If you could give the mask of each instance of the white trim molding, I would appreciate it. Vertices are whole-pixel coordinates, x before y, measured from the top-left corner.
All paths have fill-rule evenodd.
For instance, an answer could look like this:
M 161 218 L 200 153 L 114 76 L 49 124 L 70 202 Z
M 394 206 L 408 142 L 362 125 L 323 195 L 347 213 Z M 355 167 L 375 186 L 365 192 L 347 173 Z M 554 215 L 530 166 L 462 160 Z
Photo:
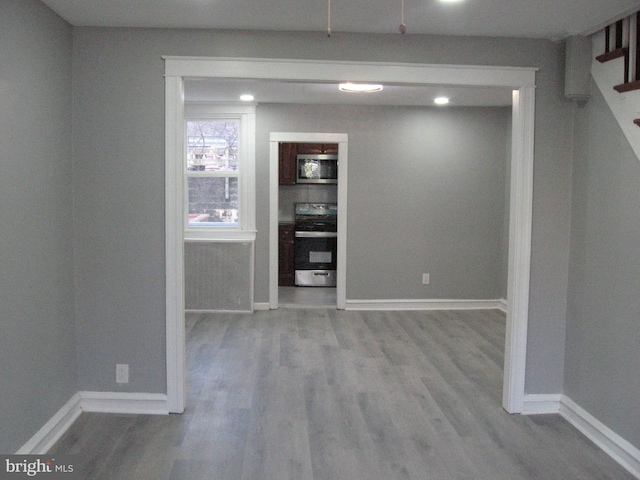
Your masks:
M 80 415 L 82 411 L 80 403 L 81 398 L 78 392 L 72 396 L 70 400 L 40 428 L 37 433 L 23 445 L 16 453 L 21 455 L 38 454 L 46 454 L 49 450 L 62 436 L 67 431 Z
M 564 418 L 618 463 L 636 477 L 640 479 L 640 450 L 616 433 L 570 399 L 566 396 L 562 395 L 559 414 Z
M 505 306 L 503 300 L 471 300 L 465 299 L 459 300 L 437 299 L 387 299 L 383 300 L 373 299 L 366 299 L 362 300 L 346 300 L 346 310 L 394 310 L 398 311 L 403 310 L 476 310 L 497 309 L 506 312 Z
M 183 189 L 182 174 L 182 162 L 176 159 L 183 159 L 184 141 L 178 126 L 184 125 L 184 83 L 182 78 L 167 76 L 165 80 L 165 130 L 167 134 L 165 138 L 165 259 L 166 277 L 165 281 L 166 295 L 166 347 L 167 394 L 169 401 L 169 410 L 173 413 L 183 413 L 186 401 L 186 363 L 185 359 L 184 296 L 184 255 L 182 219 L 184 214 L 182 208 Z
M 304 80 L 340 82 L 346 78 L 363 82 L 440 84 L 478 86 L 503 86 L 517 88 L 535 86 L 535 72 L 539 69 L 531 67 L 401 63 L 381 62 L 362 62 L 292 59 L 268 58 L 212 57 L 186 57 L 165 56 L 165 76 L 188 77 L 238 78 L 293 80 L 301 80 L 300 71 L 304 71 Z
M 41 427 L 16 453 L 21 455 L 34 454 L 46 454 L 73 424 L 83 412 L 142 414 L 164 415 L 169 414 L 168 398 L 166 394 L 143 393 L 103 392 L 80 391 L 73 395 L 70 400 Z
M 503 408 L 510 413 L 519 413 L 523 410 L 525 387 L 527 335 L 529 306 L 529 289 L 531 254 L 531 241 L 533 202 L 534 123 L 535 119 L 535 87 L 523 87 L 513 91 L 512 150 L 510 193 L 509 247 L 508 256 L 507 318 L 505 340 L 503 392 Z
M 522 414 L 526 415 L 549 414 L 559 414 L 562 398 L 562 394 L 528 394 L 524 396 Z
M 640 450 L 612 430 L 564 394 L 529 394 L 524 396 L 524 405 L 522 413 L 527 415 L 550 414 L 558 414 L 571 424 L 623 467 L 636 477 L 640 479 Z
M 87 412 L 114 413 L 139 414 L 163 415 L 169 414 L 168 399 L 166 394 L 146 393 L 104 392 L 82 391 L 77 394 L 80 396 L 80 404 L 82 411 Z

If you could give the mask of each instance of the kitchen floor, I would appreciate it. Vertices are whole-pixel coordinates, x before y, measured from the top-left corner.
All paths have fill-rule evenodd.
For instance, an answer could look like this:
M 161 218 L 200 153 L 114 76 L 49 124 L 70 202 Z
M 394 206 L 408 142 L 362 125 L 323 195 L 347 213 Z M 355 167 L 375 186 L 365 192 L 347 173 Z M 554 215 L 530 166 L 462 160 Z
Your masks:
M 302 308 L 325 307 L 335 307 L 337 301 L 336 292 L 336 288 L 332 287 L 279 287 L 278 293 L 279 297 L 278 304 L 280 308 Z

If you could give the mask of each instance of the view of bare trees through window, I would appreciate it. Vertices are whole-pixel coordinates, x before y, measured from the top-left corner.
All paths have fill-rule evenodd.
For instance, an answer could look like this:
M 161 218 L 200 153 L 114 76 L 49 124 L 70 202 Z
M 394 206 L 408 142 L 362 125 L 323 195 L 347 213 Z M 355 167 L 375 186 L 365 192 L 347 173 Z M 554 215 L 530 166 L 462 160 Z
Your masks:
M 189 120 L 187 124 L 187 152 L 186 172 L 188 191 L 189 225 L 238 224 L 238 146 L 239 120 Z

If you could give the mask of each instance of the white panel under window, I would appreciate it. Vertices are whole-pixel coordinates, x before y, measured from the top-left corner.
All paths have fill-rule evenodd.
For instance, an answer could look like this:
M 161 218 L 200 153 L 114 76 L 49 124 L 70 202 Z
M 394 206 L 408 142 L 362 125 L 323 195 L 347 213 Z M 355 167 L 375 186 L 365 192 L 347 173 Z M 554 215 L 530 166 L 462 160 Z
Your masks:
M 248 312 L 253 311 L 253 242 L 226 242 L 186 241 L 184 254 L 185 276 L 185 309 L 195 311 L 229 311 Z

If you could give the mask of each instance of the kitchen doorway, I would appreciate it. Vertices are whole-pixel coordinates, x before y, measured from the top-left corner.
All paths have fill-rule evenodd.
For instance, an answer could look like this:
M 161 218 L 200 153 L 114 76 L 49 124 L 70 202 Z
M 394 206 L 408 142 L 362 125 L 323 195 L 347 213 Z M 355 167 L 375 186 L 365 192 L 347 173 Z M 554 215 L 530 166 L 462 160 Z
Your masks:
M 339 309 L 345 309 L 346 301 L 346 256 L 347 234 L 347 189 L 348 167 L 348 134 L 338 133 L 271 132 L 270 137 L 270 182 L 269 186 L 270 202 L 270 225 L 269 234 L 270 242 L 269 255 L 270 259 L 269 280 L 269 309 L 287 306 L 334 306 Z M 278 279 L 278 267 L 279 263 L 278 254 L 280 209 L 279 180 L 279 143 L 297 143 L 338 144 L 339 170 L 337 188 L 337 203 L 339 211 L 337 221 L 336 288 L 312 287 L 280 287 Z

